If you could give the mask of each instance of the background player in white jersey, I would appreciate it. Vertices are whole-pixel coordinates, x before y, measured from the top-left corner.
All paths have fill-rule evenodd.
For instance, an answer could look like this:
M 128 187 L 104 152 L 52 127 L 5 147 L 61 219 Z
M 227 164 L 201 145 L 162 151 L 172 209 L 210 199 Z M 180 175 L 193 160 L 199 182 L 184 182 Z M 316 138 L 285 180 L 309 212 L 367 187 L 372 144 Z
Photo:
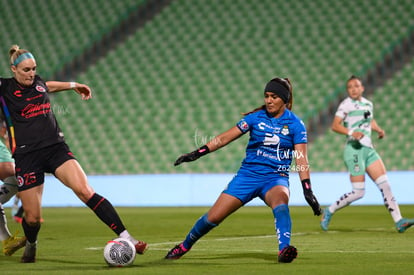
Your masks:
M 26 237 L 16 237 L 15 235 L 11 235 L 7 225 L 7 221 L 4 209 L 2 205 L 11 199 L 17 192 L 17 180 L 15 176 L 14 165 L 14 161 L 9 150 L 5 144 L 7 141 L 7 133 L 5 125 L 2 119 L 0 119 L 0 136 L 2 140 L 0 142 L 0 179 L 4 182 L 0 187 L 0 240 L 2 241 L 3 249 L 3 253 L 8 256 L 10 256 L 16 251 L 24 246 L 26 242 Z
M 331 219 L 333 214 L 340 209 L 363 197 L 365 193 L 365 172 L 374 181 L 381 192 L 384 199 L 384 203 L 393 218 L 397 231 L 401 233 L 414 224 L 414 219 L 406 219 L 401 216 L 400 210 L 391 190 L 384 164 L 381 158 L 373 147 L 371 139 L 371 131 L 377 132 L 380 139 L 384 137 L 385 133 L 383 129 L 379 127 L 373 116 L 373 106 L 372 102 L 363 97 L 364 88 L 361 79 L 355 76 L 351 76 L 348 80 L 346 86 L 348 97 L 340 103 L 331 127 L 333 131 L 347 136 L 347 140 L 344 152 L 344 161 L 350 174 L 350 179 L 352 186 L 352 191 L 343 195 L 335 202 L 324 210 L 320 225 L 323 230 L 327 231 Z
M 222 222 L 223 220 L 255 197 L 261 198 L 272 210 L 275 221 L 275 226 L 279 244 L 278 262 L 289 263 L 297 257 L 297 249 L 290 245 L 291 227 L 291 220 L 288 205 L 290 192 L 289 187 L 289 173 L 292 168 L 291 164 L 293 157 L 296 162 L 295 170 L 297 170 L 303 187 L 305 198 L 312 208 L 315 215 L 320 215 L 321 210 L 318 202 L 311 189 L 309 165 L 307 155 L 307 134 L 305 126 L 301 120 L 289 109 L 292 105 L 292 87 L 288 79 L 280 78 L 275 78 L 267 83 L 264 92 L 264 99 L 265 105 L 247 114 L 233 127 L 214 138 L 205 145 L 190 153 L 182 155 L 176 160 L 175 165 L 196 160 L 200 157 L 227 145 L 249 131 L 250 136 L 246 151 L 246 155 L 238 172 L 208 212 L 199 219 L 190 231 L 184 241 L 171 249 L 165 257 L 167 259 L 178 259 L 190 250 L 196 241 Z

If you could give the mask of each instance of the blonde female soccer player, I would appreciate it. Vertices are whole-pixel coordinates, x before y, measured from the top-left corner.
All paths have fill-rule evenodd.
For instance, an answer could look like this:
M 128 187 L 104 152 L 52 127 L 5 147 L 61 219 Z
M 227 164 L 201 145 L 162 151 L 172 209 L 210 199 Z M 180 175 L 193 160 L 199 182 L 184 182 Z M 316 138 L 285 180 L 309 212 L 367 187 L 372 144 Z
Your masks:
M 88 206 L 117 236 L 129 239 L 135 246 L 137 253 L 142 254 L 147 249 L 147 244 L 132 237 L 126 229 L 117 212 L 108 200 L 95 192 L 89 184 L 85 173 L 66 143 L 62 132 L 53 113 L 49 97 L 49 93 L 67 90 L 72 90 L 79 94 L 84 101 L 92 98 L 92 91 L 87 85 L 75 82 L 45 81 L 37 74 L 37 64 L 33 54 L 15 45 L 9 49 L 12 78 L 0 78 L 0 100 L 7 124 L 11 148 L 15 161 L 19 195 L 25 212 L 22 225 L 27 241 L 21 262 L 26 263 L 35 262 L 38 235 L 41 225 L 41 200 L 43 192 L 43 186 L 45 173 L 51 173 L 60 181 L 74 192 L 80 200 Z

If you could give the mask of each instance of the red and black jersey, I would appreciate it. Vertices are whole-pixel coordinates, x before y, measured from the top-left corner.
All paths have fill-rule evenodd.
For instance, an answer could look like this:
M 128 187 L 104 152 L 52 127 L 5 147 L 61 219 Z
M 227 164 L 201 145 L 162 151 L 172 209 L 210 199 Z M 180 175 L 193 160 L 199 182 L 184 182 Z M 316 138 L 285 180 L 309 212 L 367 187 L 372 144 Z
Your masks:
M 14 78 L 0 78 L 0 100 L 3 113 L 5 117 L 9 135 L 11 149 L 13 154 L 23 153 L 43 148 L 60 142 L 64 142 L 64 136 L 58 125 L 57 121 L 51 107 L 48 91 L 46 84 L 40 77 L 36 75 L 33 84 L 29 87 L 21 87 Z

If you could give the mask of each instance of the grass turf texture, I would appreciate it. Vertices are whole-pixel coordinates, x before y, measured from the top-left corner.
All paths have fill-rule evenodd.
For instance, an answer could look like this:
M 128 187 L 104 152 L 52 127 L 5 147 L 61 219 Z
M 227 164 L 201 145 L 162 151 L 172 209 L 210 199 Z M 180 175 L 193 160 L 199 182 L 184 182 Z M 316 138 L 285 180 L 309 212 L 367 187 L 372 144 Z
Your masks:
M 209 208 L 117 208 L 131 234 L 149 243 L 150 248 L 145 255 L 138 255 L 132 266 L 119 268 L 109 267 L 105 264 L 102 253 L 105 243 L 116 236 L 98 220 L 88 208 L 44 208 L 43 215 L 45 220 L 40 231 L 37 260 L 35 264 L 22 264 L 18 262 L 24 250 L 20 250 L 10 257 L 0 255 L 0 274 L 193 274 L 365 274 L 414 274 L 414 228 L 410 228 L 404 234 L 397 233 L 391 218 L 383 206 L 350 206 L 334 214 L 328 232 L 322 232 L 319 226 L 319 217 L 315 217 L 309 207 L 290 207 L 293 223 L 292 242 L 298 249 L 299 253 L 298 258 L 289 264 L 277 264 L 277 242 L 274 231 L 273 217 L 268 207 L 244 207 L 231 216 L 197 243 L 189 253 L 179 260 L 163 260 L 166 252 L 183 239 L 192 225 Z M 401 212 L 408 217 L 414 217 L 414 205 L 401 205 Z M 13 232 L 18 228 L 22 233 L 21 227 L 9 218 L 9 228 Z M 6 209 L 6 213 L 10 216 L 10 209 Z

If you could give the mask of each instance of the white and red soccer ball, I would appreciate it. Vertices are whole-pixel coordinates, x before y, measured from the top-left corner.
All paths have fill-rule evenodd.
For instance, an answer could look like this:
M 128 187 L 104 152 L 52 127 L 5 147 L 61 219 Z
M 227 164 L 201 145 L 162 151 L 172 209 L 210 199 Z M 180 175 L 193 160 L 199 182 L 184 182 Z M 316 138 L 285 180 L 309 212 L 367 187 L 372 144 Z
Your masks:
M 120 267 L 125 266 L 132 264 L 136 256 L 136 252 L 134 244 L 130 241 L 124 238 L 117 238 L 107 242 L 103 252 L 106 263 L 110 266 Z

